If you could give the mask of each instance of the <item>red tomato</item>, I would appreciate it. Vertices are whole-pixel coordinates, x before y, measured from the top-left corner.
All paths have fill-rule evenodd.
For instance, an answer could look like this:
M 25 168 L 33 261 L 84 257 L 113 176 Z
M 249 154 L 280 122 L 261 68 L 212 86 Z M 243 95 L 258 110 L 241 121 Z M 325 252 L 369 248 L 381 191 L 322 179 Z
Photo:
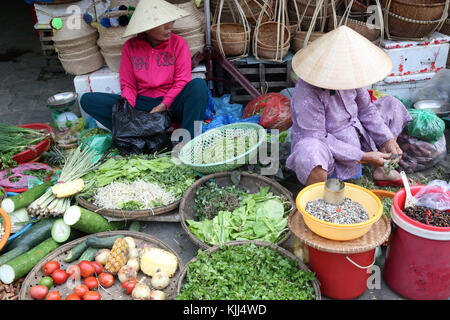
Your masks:
M 95 261 L 90 263 L 93 265 L 93 266 L 95 270 L 95 273 L 98 275 L 102 273 L 103 271 L 103 266 L 99 263 Z
M 122 283 L 122 288 L 124 288 L 126 292 L 126 294 L 132 294 L 132 292 L 137 283 L 137 280 L 135 278 L 131 278 Z
M 78 265 L 80 269 L 81 273 L 81 276 L 85 278 L 93 275 L 95 271 L 95 269 L 91 262 L 86 260 L 82 260 Z
M 79 296 L 81 298 L 83 297 L 85 293 L 89 291 L 89 289 L 85 284 L 82 284 L 78 285 L 73 289 L 74 293 L 75 294 Z
M 70 279 L 75 280 L 80 280 L 81 278 L 81 273 L 80 269 L 78 265 L 72 265 L 67 269 L 67 273 L 70 275 Z
M 40 285 L 36 285 L 32 287 L 31 286 L 29 293 L 30 291 L 30 296 L 34 298 L 34 299 L 41 300 L 45 298 L 48 292 L 48 288 L 46 286 Z
M 59 262 L 55 261 L 50 261 L 46 263 L 45 264 L 43 267 L 43 271 L 46 276 L 52 275 L 52 274 L 55 270 L 60 269 L 60 265 Z
M 95 291 L 89 291 L 83 296 L 83 300 L 101 300 L 101 296 L 99 292 Z
M 105 272 L 98 274 L 98 280 L 100 284 L 101 285 L 106 288 L 111 287 L 114 283 L 114 278 L 112 274 Z
M 89 277 L 88 277 L 84 280 L 84 284 L 91 290 L 95 288 L 98 288 L 98 282 L 96 278 L 92 276 Z
M 66 298 L 65 300 L 82 300 L 78 295 L 73 293 L 74 294 L 69 294 Z
M 61 296 L 58 291 L 50 291 L 47 295 L 45 299 L 46 300 L 61 300 Z
M 66 271 L 60 269 L 56 269 L 52 274 L 52 277 L 54 284 L 58 284 L 57 285 L 65 283 L 69 275 Z

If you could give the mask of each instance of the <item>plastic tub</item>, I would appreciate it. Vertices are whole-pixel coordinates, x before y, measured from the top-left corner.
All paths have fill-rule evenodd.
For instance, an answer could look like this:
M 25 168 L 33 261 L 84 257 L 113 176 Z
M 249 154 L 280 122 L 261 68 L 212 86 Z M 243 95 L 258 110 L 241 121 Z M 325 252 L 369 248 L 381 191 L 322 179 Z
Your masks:
M 393 226 L 384 269 L 384 277 L 391 289 L 406 298 L 417 300 L 441 300 L 450 298 L 450 228 L 443 228 L 426 225 L 407 217 L 403 212 L 405 200 L 405 190 L 401 189 L 394 195 L 394 205 L 391 213 Z M 411 192 L 414 196 L 423 186 L 411 186 Z

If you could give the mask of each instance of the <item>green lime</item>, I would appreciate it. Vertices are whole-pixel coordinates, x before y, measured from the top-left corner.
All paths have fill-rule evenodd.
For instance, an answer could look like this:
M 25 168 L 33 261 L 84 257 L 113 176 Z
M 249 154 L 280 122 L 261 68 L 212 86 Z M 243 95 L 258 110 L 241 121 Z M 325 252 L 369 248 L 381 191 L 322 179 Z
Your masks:
M 50 276 L 46 276 L 41 279 L 39 284 L 47 287 L 50 289 L 53 285 L 53 280 Z

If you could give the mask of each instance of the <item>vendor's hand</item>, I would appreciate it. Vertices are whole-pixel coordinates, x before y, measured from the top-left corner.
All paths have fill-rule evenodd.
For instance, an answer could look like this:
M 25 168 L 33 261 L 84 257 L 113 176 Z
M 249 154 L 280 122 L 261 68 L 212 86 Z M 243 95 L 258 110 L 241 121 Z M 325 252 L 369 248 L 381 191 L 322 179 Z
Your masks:
M 384 143 L 380 151 L 384 153 L 390 153 L 394 155 L 398 155 L 398 158 L 392 160 L 396 161 L 400 160 L 401 156 L 402 156 L 403 152 L 396 141 L 396 139 L 390 139 Z
M 361 160 L 365 161 L 371 164 L 376 167 L 379 167 L 384 166 L 384 163 L 389 160 L 390 156 L 390 154 L 379 152 L 366 152 Z
M 167 106 L 163 103 L 162 103 L 158 105 L 151 110 L 150 113 L 161 112 L 165 111 L 167 110 Z

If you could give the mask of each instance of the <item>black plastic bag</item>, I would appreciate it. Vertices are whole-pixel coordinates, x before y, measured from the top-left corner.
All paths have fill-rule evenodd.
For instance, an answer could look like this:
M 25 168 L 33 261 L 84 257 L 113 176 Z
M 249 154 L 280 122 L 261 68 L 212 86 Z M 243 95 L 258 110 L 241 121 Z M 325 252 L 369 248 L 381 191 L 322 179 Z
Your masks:
M 151 113 L 138 110 L 131 106 L 125 98 L 119 98 L 113 106 L 112 111 L 112 129 L 113 145 L 121 152 L 128 154 L 148 154 L 158 152 L 165 149 L 168 151 L 172 146 L 170 139 L 166 133 L 167 129 L 171 126 L 171 121 L 168 112 L 159 112 Z

